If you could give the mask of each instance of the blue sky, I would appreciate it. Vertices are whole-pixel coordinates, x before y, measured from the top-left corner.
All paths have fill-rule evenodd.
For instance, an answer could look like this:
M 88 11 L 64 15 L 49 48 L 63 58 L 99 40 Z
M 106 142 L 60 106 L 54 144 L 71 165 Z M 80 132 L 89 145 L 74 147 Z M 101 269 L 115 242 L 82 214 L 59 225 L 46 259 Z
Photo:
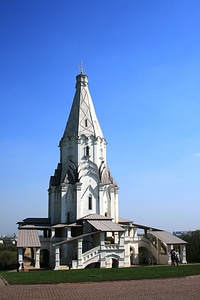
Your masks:
M 0 134 L 1 145 L 0 168 L 0 234 L 12 234 L 17 231 L 16 222 L 27 217 L 47 217 L 48 197 L 47 191 L 50 178 L 59 161 L 59 141 L 62 136 L 68 117 L 75 91 L 75 78 L 79 71 L 77 66 L 82 59 L 86 67 L 85 73 L 89 76 L 89 87 L 100 123 L 107 142 L 107 163 L 120 188 L 119 193 L 119 208 L 121 217 L 133 220 L 137 223 L 171 231 L 200 229 L 200 140 L 199 136 L 200 128 L 200 30 L 200 2 L 196 0 L 187 1 L 175 0 L 161 1 L 151 0 L 97 1 L 91 0 L 79 1 L 61 0 L 57 1 L 47 0 L 21 1 L 0 1 L 0 97 L 1 103 Z

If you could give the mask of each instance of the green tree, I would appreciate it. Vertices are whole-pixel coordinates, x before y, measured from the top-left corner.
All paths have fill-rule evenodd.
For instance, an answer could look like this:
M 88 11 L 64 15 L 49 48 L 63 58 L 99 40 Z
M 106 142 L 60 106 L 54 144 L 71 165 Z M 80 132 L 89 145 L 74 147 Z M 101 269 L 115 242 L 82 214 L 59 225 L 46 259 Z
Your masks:
M 10 246 L 0 245 L 0 269 L 10 269 L 12 265 L 15 265 L 17 261 L 17 248 L 13 246 Z
M 187 242 L 186 248 L 187 250 L 187 262 L 190 263 L 200 263 L 200 230 L 195 230 L 197 231 L 190 232 L 186 234 L 183 234 L 181 238 Z

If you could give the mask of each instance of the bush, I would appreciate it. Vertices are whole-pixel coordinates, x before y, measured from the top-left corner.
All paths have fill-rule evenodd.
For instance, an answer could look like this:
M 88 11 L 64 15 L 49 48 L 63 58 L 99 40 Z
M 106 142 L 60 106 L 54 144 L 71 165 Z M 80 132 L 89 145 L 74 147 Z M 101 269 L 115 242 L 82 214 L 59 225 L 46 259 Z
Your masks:
M 17 248 L 12 246 L 7 246 L 1 245 L 0 248 L 0 269 L 11 269 L 16 266 L 17 258 Z

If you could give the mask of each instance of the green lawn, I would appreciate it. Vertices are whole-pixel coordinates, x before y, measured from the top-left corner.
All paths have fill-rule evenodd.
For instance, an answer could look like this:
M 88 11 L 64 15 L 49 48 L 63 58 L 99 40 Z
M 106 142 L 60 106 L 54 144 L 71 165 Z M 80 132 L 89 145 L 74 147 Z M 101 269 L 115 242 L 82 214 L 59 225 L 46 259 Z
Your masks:
M 22 272 L 17 273 L 17 272 L 2 271 L 0 274 L 9 284 L 46 284 L 59 283 L 86 282 L 103 281 L 126 280 L 150 279 L 157 278 L 181 277 L 185 276 L 200 275 L 200 264 L 172 266 L 147 266 L 127 268 L 109 269 L 94 269 L 72 270 L 55 271 L 51 270 Z

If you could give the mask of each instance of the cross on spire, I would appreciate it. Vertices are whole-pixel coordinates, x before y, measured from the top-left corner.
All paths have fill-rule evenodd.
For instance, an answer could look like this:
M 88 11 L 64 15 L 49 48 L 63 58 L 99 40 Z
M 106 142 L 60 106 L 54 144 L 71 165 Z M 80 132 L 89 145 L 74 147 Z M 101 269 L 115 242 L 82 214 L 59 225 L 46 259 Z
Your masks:
M 86 67 L 83 65 L 83 61 L 81 59 L 80 65 L 78 65 L 79 69 L 81 74 L 83 74 L 84 71 Z

